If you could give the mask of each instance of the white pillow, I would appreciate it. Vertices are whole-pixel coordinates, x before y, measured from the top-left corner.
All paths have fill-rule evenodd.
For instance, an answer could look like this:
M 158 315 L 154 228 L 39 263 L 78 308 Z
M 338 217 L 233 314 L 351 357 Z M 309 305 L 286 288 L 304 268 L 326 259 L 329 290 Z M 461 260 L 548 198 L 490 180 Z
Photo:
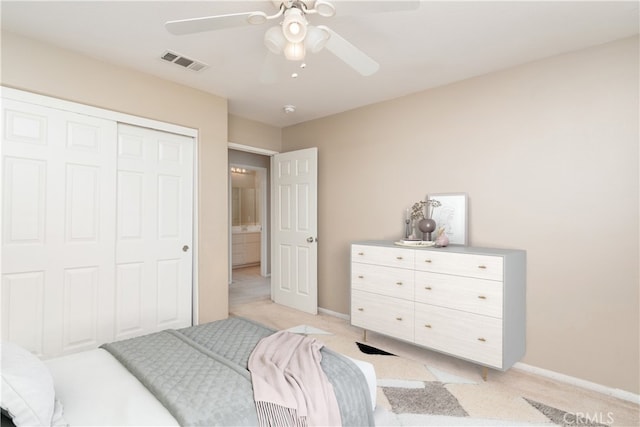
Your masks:
M 1 355 L 1 373 L 2 381 L 0 406 L 7 412 L 16 426 L 51 426 L 53 421 L 55 410 L 57 419 L 60 415 L 60 410 L 56 411 L 55 391 L 52 377 L 45 365 L 34 355 L 20 346 L 3 340 L 0 345 Z

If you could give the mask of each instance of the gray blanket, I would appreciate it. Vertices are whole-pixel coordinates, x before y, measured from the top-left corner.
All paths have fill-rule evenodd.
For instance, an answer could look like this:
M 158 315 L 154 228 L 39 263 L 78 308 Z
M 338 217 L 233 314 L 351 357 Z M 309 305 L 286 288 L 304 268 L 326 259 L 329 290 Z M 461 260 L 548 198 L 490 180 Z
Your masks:
M 205 426 L 220 425 L 225 426 L 258 425 L 257 415 L 247 363 L 250 355 L 258 341 L 276 331 L 242 317 L 223 320 L 178 330 L 168 330 L 122 341 L 102 345 L 146 386 L 183 426 Z M 321 365 L 333 386 L 339 405 L 343 425 L 348 426 L 374 425 L 370 397 L 364 375 L 351 361 L 326 348 L 321 349 L 323 358 Z

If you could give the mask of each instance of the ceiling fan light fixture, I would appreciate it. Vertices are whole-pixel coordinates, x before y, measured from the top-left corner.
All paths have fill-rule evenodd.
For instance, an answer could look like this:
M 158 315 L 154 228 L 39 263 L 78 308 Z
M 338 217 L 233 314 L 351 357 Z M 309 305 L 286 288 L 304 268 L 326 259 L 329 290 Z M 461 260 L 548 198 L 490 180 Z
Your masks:
M 292 43 L 298 43 L 303 41 L 307 32 L 307 22 L 302 11 L 297 8 L 293 7 L 285 11 L 285 16 L 282 25 L 282 30 L 285 38 Z
M 284 49 L 287 42 L 282 32 L 282 28 L 279 26 L 274 26 L 265 31 L 264 42 L 265 46 L 273 53 L 278 55 L 282 53 Z
M 304 42 L 306 47 L 310 52 L 315 53 L 319 52 L 326 44 L 330 36 L 330 35 L 327 31 L 317 27 L 309 26 L 308 29 L 307 35 Z
M 285 57 L 289 60 L 295 61 L 304 60 L 306 51 L 304 43 L 287 43 L 284 49 L 284 53 Z

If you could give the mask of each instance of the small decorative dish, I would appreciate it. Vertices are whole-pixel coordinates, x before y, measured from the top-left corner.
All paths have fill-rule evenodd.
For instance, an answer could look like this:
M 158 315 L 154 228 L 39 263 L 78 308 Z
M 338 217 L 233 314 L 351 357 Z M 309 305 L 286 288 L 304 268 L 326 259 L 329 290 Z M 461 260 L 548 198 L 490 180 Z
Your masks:
M 408 240 L 402 239 L 402 240 L 394 242 L 395 245 L 413 247 L 430 247 L 434 245 L 436 243 L 433 241 L 411 240 Z

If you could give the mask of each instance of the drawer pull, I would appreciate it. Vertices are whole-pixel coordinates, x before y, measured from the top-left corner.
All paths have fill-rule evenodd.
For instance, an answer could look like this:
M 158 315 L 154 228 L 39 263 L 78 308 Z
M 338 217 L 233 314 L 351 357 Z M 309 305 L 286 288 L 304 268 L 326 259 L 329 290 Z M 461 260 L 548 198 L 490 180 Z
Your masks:
M 404 258 L 401 256 L 397 256 L 396 258 L 397 260 L 401 260 Z
M 430 263 L 433 261 L 429 259 L 426 259 L 425 261 L 426 263 Z
M 488 268 L 484 265 L 479 265 L 478 268 L 481 269 L 486 269 Z
M 358 255 L 363 256 L 364 254 L 364 252 L 359 252 Z
M 478 341 L 485 342 L 486 342 L 486 339 L 481 337 L 482 338 L 478 338 Z
M 433 327 L 429 324 L 428 324 L 423 325 L 427 328 L 431 328 Z
M 396 282 L 396 285 L 401 286 L 404 284 L 401 282 Z
M 359 280 L 360 279 L 363 279 L 365 277 L 362 275 L 358 275 Z
M 428 286 L 425 286 L 425 290 L 432 290 L 432 287 Z
M 482 295 L 478 296 L 479 300 L 480 299 L 486 300 L 487 298 L 486 296 Z
M 364 308 L 360 307 L 359 306 L 358 311 L 364 311 Z
M 401 321 L 404 319 L 401 317 L 396 317 L 396 320 Z

